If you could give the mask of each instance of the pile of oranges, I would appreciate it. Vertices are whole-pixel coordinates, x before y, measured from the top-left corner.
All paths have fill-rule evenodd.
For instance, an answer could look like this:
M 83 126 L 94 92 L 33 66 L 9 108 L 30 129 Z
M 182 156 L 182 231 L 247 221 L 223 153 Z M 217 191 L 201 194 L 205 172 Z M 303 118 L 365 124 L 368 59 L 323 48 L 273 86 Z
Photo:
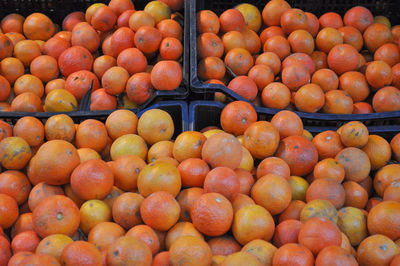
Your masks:
M 242 4 L 221 13 L 219 17 L 212 10 L 202 10 L 197 13 L 197 27 L 198 77 L 207 83 L 223 85 L 256 105 L 279 109 L 297 110 L 304 112 L 321 112 L 335 114 L 361 114 L 379 112 L 400 111 L 400 53 L 398 43 L 400 32 L 400 26 L 392 26 L 387 17 L 379 16 L 374 18 L 370 10 L 358 5 L 346 11 L 343 17 L 334 12 L 325 13 L 318 18 L 313 14 L 291 7 L 285 0 L 270 0 L 261 12 L 252 4 Z M 215 99 L 225 102 L 225 96 L 218 94 Z
M 92 85 L 91 103 L 90 110 L 108 110 L 117 108 L 117 95 L 124 95 L 123 108 L 133 108 L 146 102 L 156 90 L 175 90 L 182 82 L 182 70 L 179 62 L 183 52 L 182 37 L 181 15 L 174 12 L 183 8 L 183 1 L 150 1 L 143 10 L 136 11 L 132 0 L 111 0 L 108 5 L 101 3 L 92 4 L 85 12 L 73 12 L 66 16 L 60 26 L 54 24 L 50 18 L 41 13 L 33 13 L 25 18 L 18 14 L 9 14 L 1 20 L 0 47 L 0 103 L 2 111 L 39 112 L 58 112 L 77 111 L 80 102 Z
M 313 136 L 305 130 L 299 115 L 287 110 L 280 111 L 269 121 L 257 121 L 257 113 L 249 102 L 237 101 L 226 105 L 220 116 L 221 128 L 209 127 L 201 131 L 185 131 L 171 141 L 175 128 L 171 117 L 167 112 L 157 109 L 148 110 L 139 118 L 129 110 L 115 110 L 104 123 L 90 118 L 76 125 L 68 115 L 61 114 L 50 117 L 44 124 L 34 117 L 21 117 L 13 127 L 0 121 L 0 162 L 3 170 L 0 176 L 0 265 L 182 265 L 400 265 L 400 133 L 389 142 L 380 136 L 370 134 L 363 124 L 355 121 L 347 123 L 336 131 L 326 131 Z

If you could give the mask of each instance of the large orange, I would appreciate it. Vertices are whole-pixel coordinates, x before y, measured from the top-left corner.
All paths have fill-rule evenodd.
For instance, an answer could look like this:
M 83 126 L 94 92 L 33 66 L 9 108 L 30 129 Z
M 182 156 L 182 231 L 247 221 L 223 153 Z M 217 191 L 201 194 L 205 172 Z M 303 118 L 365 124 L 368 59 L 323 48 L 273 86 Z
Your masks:
M 400 203 L 393 201 L 385 201 L 380 203 L 371 209 L 368 215 L 368 231 L 372 234 L 382 234 L 394 240 L 395 240 L 399 237 L 400 231 L 394 226 L 400 218 Z
M 297 265 L 295 264 L 306 266 L 310 266 L 314 265 L 314 257 L 310 250 L 306 247 L 300 244 L 294 243 L 288 243 L 279 248 L 274 254 L 272 262 L 272 265 L 282 265 L 286 266 L 293 265 Z
M 293 175 L 303 176 L 311 172 L 318 160 L 318 154 L 317 150 L 311 141 L 301 136 L 290 136 L 282 140 L 276 153 L 276 156 L 281 158 L 287 162 L 290 168 L 292 176 Z
M 324 248 L 328 246 L 340 246 L 342 239 L 341 233 L 338 227 L 334 223 L 329 220 L 325 218 L 316 217 L 307 221 L 302 227 L 299 232 L 299 243 L 310 249 L 313 254 L 317 254 Z
M 107 130 L 103 123 L 97 120 L 92 119 L 88 119 L 79 124 L 76 130 L 76 146 L 79 148 L 90 148 L 98 152 L 103 150 L 107 144 Z
M 70 236 L 77 230 L 79 226 L 80 218 L 79 210 L 73 201 L 67 197 L 60 195 L 56 195 L 48 198 L 44 200 L 37 206 L 33 212 L 33 221 L 34 229 L 41 237 L 45 237 L 54 234 L 65 234 Z
M 240 142 L 233 136 L 229 134 L 225 133 L 218 133 L 208 138 L 204 144 L 202 150 L 202 159 L 209 163 L 213 167 L 223 166 L 228 167 L 232 169 L 236 169 L 240 164 L 242 157 L 242 150 Z
M 160 90 L 173 90 L 177 88 L 181 84 L 182 80 L 182 70 L 181 66 L 178 62 L 170 60 L 164 60 L 166 61 L 161 61 L 155 64 L 151 72 L 151 82 L 155 89 Z
M 254 157 L 259 159 L 263 159 L 270 156 L 274 154 L 279 144 L 279 131 L 271 123 L 264 121 L 259 121 L 253 123 L 248 127 L 244 133 L 244 145 Z
M 17 219 L 19 215 L 19 212 L 17 203 L 14 198 L 6 194 L 0 193 L 0 227 L 4 229 L 6 229 L 12 226 Z
M 69 75 L 65 83 L 64 88 L 72 94 L 73 94 L 78 101 L 81 101 L 88 91 L 89 91 L 90 87 L 92 88 L 92 92 L 100 88 L 100 84 L 98 79 L 96 75 L 89 71 L 85 70 L 81 70 L 73 73 Z
M 292 194 L 290 186 L 287 180 L 280 176 L 273 174 L 267 174 L 256 181 L 251 191 L 251 196 L 257 204 L 261 205 L 266 209 L 273 215 L 279 214 L 285 210 L 288 206 L 292 198 Z
M 0 143 L 0 161 L 3 167 L 10 170 L 18 170 L 23 168 L 29 161 L 32 155 L 32 151 L 27 142 L 23 138 L 19 137 L 9 137 L 4 139 Z
M 275 224 L 271 215 L 267 210 L 262 207 L 258 205 L 249 205 L 241 208 L 235 214 L 233 223 L 232 228 L 234 237 L 240 244 L 244 245 L 255 239 L 263 239 L 268 241 L 272 238 L 275 228 Z
M 70 180 L 73 191 L 81 198 L 86 200 L 95 199 L 103 199 L 111 190 L 114 183 L 114 177 L 111 169 L 104 161 L 97 159 L 93 159 L 95 160 L 90 160 L 81 164 L 75 168 L 71 175 L 71 179 Z
M 140 207 L 140 213 L 144 222 L 148 225 L 154 229 L 158 230 L 165 231 L 172 227 L 179 219 L 180 207 L 176 200 L 168 193 L 164 191 L 158 191 L 153 193 L 145 199 L 142 203 Z
M 137 186 L 139 191 L 142 195 L 146 197 L 155 192 L 160 191 L 169 192 L 174 198 L 178 194 L 181 188 L 181 179 L 180 174 L 178 170 L 173 164 L 166 162 L 153 162 L 142 169 L 139 174 L 137 181 Z
M 191 209 L 191 216 L 194 226 L 201 232 L 209 236 L 218 236 L 222 235 L 227 232 L 230 228 L 233 220 L 233 211 L 231 203 L 222 195 L 218 193 L 205 193 L 198 198 L 193 205 Z
M 95 265 L 101 265 L 101 254 L 99 250 L 91 243 L 84 241 L 76 241 L 67 245 L 63 250 L 60 257 L 60 262 L 64 265 L 78 265 L 82 264 Z
M 10 170 L 9 171 L 5 171 L 0 174 L 0 193 L 6 194 L 12 197 L 16 200 L 17 204 L 20 205 L 25 202 L 28 198 L 31 187 L 29 181 L 24 173 L 18 171 Z
M 115 223 L 111 222 L 102 222 L 93 227 L 88 236 L 88 242 L 92 243 L 93 244 L 101 251 L 103 251 L 107 249 L 109 245 L 113 243 L 116 240 L 121 237 L 125 234 L 125 230 L 122 227 Z
M 64 248 L 69 244 L 73 242 L 73 241 L 69 236 L 62 234 L 53 234 L 42 239 L 36 249 L 36 253 L 39 254 L 44 254 L 52 256 L 58 260 L 60 260 L 61 254 Z
M 208 173 L 204 181 L 204 189 L 205 193 L 209 193 L 213 192 L 221 194 L 230 200 L 232 200 L 236 194 L 240 192 L 240 182 L 238 177 L 234 171 L 227 167 L 216 167 Z
M 52 37 L 52 36 L 55 32 L 55 27 L 53 21 L 45 15 L 41 13 L 34 13 L 26 17 L 26 18 L 23 25 L 23 30 L 24 34 L 28 39 L 35 40 L 41 40 L 45 41 Z
M 220 119 L 222 128 L 225 132 L 234 134 L 235 136 L 242 135 L 251 123 L 257 121 L 257 114 L 253 106 L 246 102 L 240 101 L 236 101 L 226 105 L 221 114 L 221 118 Z
M 351 245 L 356 246 L 368 236 L 367 221 L 365 214 L 359 209 L 352 207 L 344 207 L 338 211 L 338 226 L 341 231 L 347 236 L 349 241 Z
M 359 149 L 354 147 L 350 147 L 344 149 L 337 154 L 335 158 L 345 169 L 345 180 L 349 180 L 357 182 L 361 181 L 367 177 L 370 171 L 371 166 L 370 161 L 366 153 Z
M 194 236 L 182 236 L 174 242 L 171 246 L 169 250 L 169 262 L 173 265 L 177 265 L 183 261 L 185 262 L 185 265 L 191 266 L 197 265 L 202 266 L 211 265 L 212 259 L 212 253 L 211 249 L 204 240 L 198 237 Z
M 74 46 L 67 49 L 61 53 L 58 59 L 58 64 L 61 74 L 67 77 L 68 76 L 73 73 L 80 70 L 86 70 L 90 71 L 92 69 L 93 61 L 93 57 L 91 53 L 85 48 L 81 46 Z
M 389 238 L 380 234 L 370 236 L 362 241 L 358 247 L 357 252 L 357 258 L 358 262 L 362 265 L 389 265 L 390 261 L 400 252 L 399 247 Z
M 187 159 L 192 158 L 201 158 L 201 153 L 203 145 L 207 138 L 201 133 L 193 131 L 187 131 L 180 134 L 176 139 L 174 143 L 173 150 L 173 154 L 174 158 L 181 162 Z

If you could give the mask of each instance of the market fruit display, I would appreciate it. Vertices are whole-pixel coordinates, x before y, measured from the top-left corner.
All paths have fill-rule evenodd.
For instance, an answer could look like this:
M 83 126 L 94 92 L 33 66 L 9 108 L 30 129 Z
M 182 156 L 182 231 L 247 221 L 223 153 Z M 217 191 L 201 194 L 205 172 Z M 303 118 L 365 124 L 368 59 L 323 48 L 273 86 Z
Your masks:
M 398 26 L 392 26 L 388 18 L 381 16 L 374 17 L 370 10 L 361 6 L 348 7 L 343 16 L 333 12 L 322 14 L 319 18 L 313 14 L 297 8 L 294 0 L 293 6 L 283 0 L 271 0 L 259 9 L 251 4 L 240 4 L 219 12 L 212 10 L 199 10 L 196 15 L 197 43 L 197 77 L 210 89 L 220 85 L 226 87 L 224 91 L 232 91 L 255 105 L 269 108 L 294 110 L 311 113 L 348 114 L 363 114 L 375 112 L 400 111 L 400 85 L 399 81 L 400 58 Z M 227 98 L 218 91 L 213 99 L 226 103 Z
M 270 121 L 258 120 L 256 111 L 249 102 L 234 101 L 225 106 L 220 117 L 220 128 L 213 126 L 200 131 L 185 131 L 174 137 L 175 126 L 170 114 L 160 109 L 149 109 L 139 117 L 130 110 L 115 110 L 105 120 L 87 119 L 77 124 L 66 114 L 55 115 L 43 122 L 33 117 L 22 117 L 13 126 L 1 121 L 0 160 L 2 170 L 0 176 L 0 265 L 73 265 L 82 265 L 89 261 L 91 265 L 183 265 L 226 265 L 334 265 L 395 265 L 399 259 L 400 189 L 400 133 L 390 140 L 370 133 L 363 123 L 355 121 L 346 123 L 336 131 L 325 131 L 313 136 L 306 131 L 299 116 L 291 111 L 283 110 L 274 115 Z
M 0 24 L 1 31 L 0 36 L 0 99 L 2 111 L 23 112 L 69 112 L 78 110 L 85 95 L 92 89 L 90 96 L 91 103 L 87 110 L 111 110 L 119 108 L 136 108 L 149 100 L 156 90 L 170 91 L 178 88 L 182 80 L 183 28 L 183 15 L 177 12 L 183 9 L 183 1 L 149 1 L 142 10 L 136 10 L 132 0 L 111 0 L 109 4 L 95 3 L 84 12 L 78 11 L 70 13 L 64 18 L 58 18 L 63 22 L 57 26 L 46 14 L 34 13 L 26 17 L 14 13 L 3 17 Z

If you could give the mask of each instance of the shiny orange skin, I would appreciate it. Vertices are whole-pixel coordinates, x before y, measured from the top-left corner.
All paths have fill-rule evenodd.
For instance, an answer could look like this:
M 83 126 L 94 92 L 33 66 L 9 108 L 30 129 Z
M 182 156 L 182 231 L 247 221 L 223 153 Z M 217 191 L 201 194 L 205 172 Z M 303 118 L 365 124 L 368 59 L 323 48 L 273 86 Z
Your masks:
M 56 195 L 48 198 L 43 201 L 34 209 L 33 214 L 33 221 L 34 229 L 41 237 L 45 237 L 52 234 L 59 233 L 65 234 L 70 236 L 77 230 L 79 226 L 80 218 L 79 210 L 75 204 L 72 200 L 62 195 Z
M 105 197 L 111 190 L 114 183 L 114 177 L 111 169 L 103 160 L 95 159 L 84 162 L 75 168 L 71 175 L 71 180 L 70 180 L 73 191 L 81 198 L 86 200 L 95 199 L 101 199 Z
M 191 209 L 191 216 L 194 226 L 201 232 L 209 236 L 219 236 L 224 234 L 228 231 L 231 226 L 233 219 L 233 211 L 231 203 L 222 195 L 218 193 L 205 193 L 198 198 L 195 202 Z
M 279 248 L 275 253 L 273 257 L 272 265 L 280 265 L 284 266 L 297 265 L 311 266 L 314 265 L 314 257 L 310 250 L 304 246 L 300 244 L 294 243 L 288 243 Z
M 301 136 L 289 136 L 281 141 L 281 142 L 276 153 L 276 156 L 281 158 L 287 162 L 291 170 L 291 174 L 294 175 L 303 176 L 311 172 L 314 166 L 318 160 L 318 154 L 317 150 L 311 141 Z
M 234 171 L 229 168 L 225 167 L 216 167 L 209 172 L 206 177 L 204 181 L 204 185 L 203 185 L 205 193 L 210 193 L 212 192 L 221 194 L 230 200 L 232 200 L 236 194 L 240 192 L 240 184 L 239 179 Z

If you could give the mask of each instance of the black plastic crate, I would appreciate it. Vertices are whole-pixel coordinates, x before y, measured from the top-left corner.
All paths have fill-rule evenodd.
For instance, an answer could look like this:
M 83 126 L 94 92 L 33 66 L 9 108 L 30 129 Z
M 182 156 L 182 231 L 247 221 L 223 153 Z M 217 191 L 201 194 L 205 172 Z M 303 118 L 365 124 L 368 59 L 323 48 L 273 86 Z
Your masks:
M 190 63 L 190 89 L 196 96 L 192 98 L 199 100 L 213 100 L 213 96 L 215 92 L 222 92 L 232 99 L 246 101 L 243 97 L 224 86 L 217 84 L 207 84 L 198 78 L 197 71 L 198 62 L 197 53 L 197 44 L 196 13 L 201 10 L 207 9 L 216 12 L 218 15 L 225 10 L 244 2 L 238 0 L 218 1 L 190 0 Z M 326 12 L 333 11 L 338 13 L 343 16 L 346 11 L 352 7 L 359 5 L 366 7 L 371 10 L 374 15 L 385 15 L 390 19 L 393 25 L 400 24 L 400 4 L 395 0 L 383 0 L 379 1 L 375 0 L 287 0 L 291 6 L 316 14 L 318 16 Z M 338 127 L 348 121 L 359 120 L 370 126 L 395 125 L 400 125 L 400 111 L 392 112 L 355 115 L 350 114 L 344 115 L 317 113 L 308 113 L 295 111 L 303 120 L 304 125 L 312 127 Z M 257 112 L 268 116 L 272 116 L 281 110 L 264 107 L 255 106 Z M 246 3 L 254 4 L 262 11 L 267 1 L 254 0 L 250 0 Z
M 11 13 L 18 13 L 26 17 L 30 14 L 37 12 L 44 13 L 52 19 L 54 23 L 61 24 L 65 16 L 72 12 L 77 11 L 85 12 L 89 6 L 95 3 L 103 3 L 108 4 L 111 0 L 0 0 L 0 20 L 5 16 Z M 182 69 L 183 79 L 181 84 L 177 89 L 170 91 L 161 91 L 155 90 L 152 96 L 138 108 L 145 108 L 159 100 L 182 100 L 187 98 L 189 94 L 189 55 L 190 51 L 189 46 L 189 27 L 185 27 L 189 24 L 189 16 L 184 16 L 183 31 L 183 54 Z M 133 2 L 136 10 L 143 9 L 150 0 L 134 0 Z M 181 11 L 183 16 L 185 10 L 189 10 L 189 3 L 185 3 L 184 10 Z M 88 106 L 80 111 L 90 111 Z M 0 118 L 4 116 L 0 111 Z
M 158 108 L 163 110 L 169 113 L 173 119 L 175 127 L 175 131 L 173 137 L 174 138 L 181 133 L 188 130 L 189 126 L 188 111 L 188 107 L 186 101 L 162 101 L 146 108 L 140 109 L 128 109 L 136 113 L 139 118 L 145 111 Z M 87 119 L 95 119 L 104 122 L 107 118 L 114 110 L 108 111 L 80 111 L 63 113 L 69 116 L 73 119 L 75 123 L 79 123 Z M 36 113 L 18 112 L 5 112 L 0 114 L 0 118 L 5 121 L 14 126 L 18 119 L 27 116 L 33 116 L 44 122 L 51 116 L 55 115 L 55 113 L 43 112 Z
M 220 122 L 220 116 L 223 109 L 225 105 L 219 102 L 213 101 L 193 101 L 189 106 L 189 130 L 194 130 L 199 131 L 206 127 L 210 126 L 214 126 L 221 127 Z M 387 140 L 391 140 L 396 134 L 400 132 L 400 125 L 392 125 L 388 126 L 369 126 L 368 129 L 370 134 L 376 134 L 381 136 L 387 139 Z M 327 130 L 332 130 L 336 131 L 339 127 L 328 127 L 306 126 L 305 124 L 304 128 L 314 135 Z M 265 120 L 269 121 L 273 115 L 257 110 L 258 120 Z

